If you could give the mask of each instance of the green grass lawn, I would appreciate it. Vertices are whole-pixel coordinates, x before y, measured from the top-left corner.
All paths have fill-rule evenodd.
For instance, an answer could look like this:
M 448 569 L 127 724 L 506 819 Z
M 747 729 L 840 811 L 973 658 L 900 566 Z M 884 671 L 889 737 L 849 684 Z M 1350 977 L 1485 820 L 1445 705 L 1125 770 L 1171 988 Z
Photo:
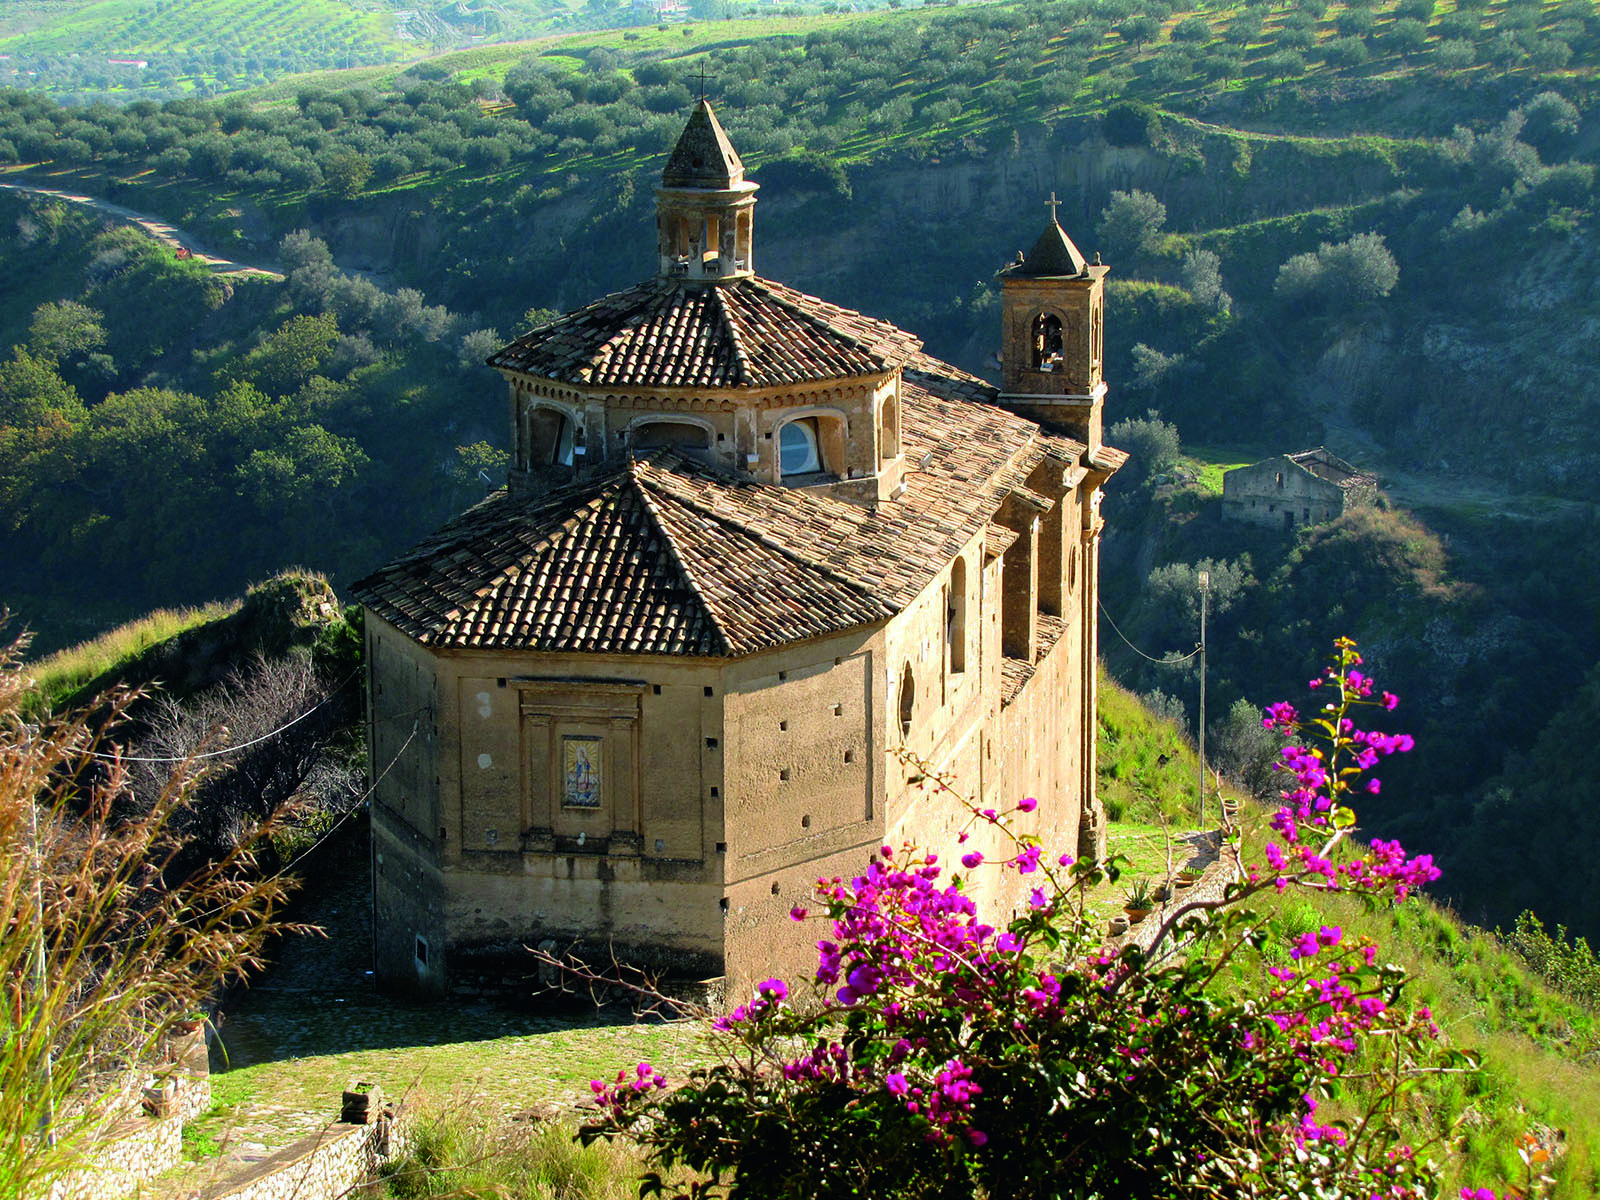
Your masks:
M 387 1047 L 283 1059 L 216 1073 L 212 1077 L 213 1108 L 193 1127 L 196 1147 L 243 1139 L 278 1145 L 337 1118 L 341 1092 L 356 1080 L 380 1084 L 386 1096 L 429 1106 L 469 1104 L 477 1111 L 507 1117 L 536 1105 L 575 1107 L 588 1096 L 591 1079 L 613 1079 L 619 1069 L 644 1061 L 679 1075 L 708 1057 L 702 1026 L 691 1022 L 597 1025 L 587 1022 L 568 1028 L 449 1043 Z
M 1268 455 L 1271 451 L 1256 453 L 1236 447 L 1198 447 L 1186 444 L 1182 458 L 1183 465 L 1195 473 L 1199 486 L 1208 493 L 1220 495 L 1223 487 L 1223 476 L 1227 471 L 1250 464 Z

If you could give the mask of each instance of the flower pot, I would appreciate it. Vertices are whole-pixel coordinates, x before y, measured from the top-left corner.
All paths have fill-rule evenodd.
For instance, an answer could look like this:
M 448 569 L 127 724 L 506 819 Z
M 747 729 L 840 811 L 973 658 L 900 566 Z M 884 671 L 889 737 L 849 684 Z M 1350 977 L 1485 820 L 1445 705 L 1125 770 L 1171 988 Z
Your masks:
M 383 1102 L 383 1092 L 380 1085 L 364 1082 L 354 1082 L 342 1095 L 340 1122 L 361 1125 L 370 1124 L 381 1110 Z
M 1137 908 L 1125 905 L 1124 910 L 1131 924 L 1137 924 L 1147 917 L 1152 910 L 1148 907 Z

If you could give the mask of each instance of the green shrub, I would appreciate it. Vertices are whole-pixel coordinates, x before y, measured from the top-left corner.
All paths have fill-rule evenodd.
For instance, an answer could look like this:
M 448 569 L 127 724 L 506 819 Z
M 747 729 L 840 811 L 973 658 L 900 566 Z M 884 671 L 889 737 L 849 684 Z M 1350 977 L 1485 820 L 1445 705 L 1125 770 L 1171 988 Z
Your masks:
M 1498 934 L 1501 940 L 1518 954 L 1546 981 L 1596 1012 L 1600 1012 L 1600 960 L 1584 938 L 1569 940 L 1566 926 L 1557 925 L 1553 934 L 1548 932 L 1535 914 L 1526 910 L 1519 915 L 1511 932 Z

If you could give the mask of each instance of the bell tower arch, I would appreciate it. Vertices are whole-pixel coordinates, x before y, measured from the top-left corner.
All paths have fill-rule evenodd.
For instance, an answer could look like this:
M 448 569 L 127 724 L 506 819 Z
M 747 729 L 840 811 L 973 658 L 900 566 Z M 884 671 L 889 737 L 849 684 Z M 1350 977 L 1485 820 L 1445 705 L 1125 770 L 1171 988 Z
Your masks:
M 728 280 L 753 276 L 753 207 L 758 184 L 744 180 L 744 166 L 707 101 L 700 99 L 670 157 L 657 192 L 659 274 L 672 279 Z
M 1031 251 L 1000 272 L 1002 308 L 1002 383 L 1000 403 L 1035 420 L 1064 428 L 1096 453 L 1101 443 L 1102 403 L 1107 388 L 1103 379 L 1104 279 L 1110 268 L 1087 261 L 1055 219 L 1057 201 L 1052 193 L 1050 221 Z

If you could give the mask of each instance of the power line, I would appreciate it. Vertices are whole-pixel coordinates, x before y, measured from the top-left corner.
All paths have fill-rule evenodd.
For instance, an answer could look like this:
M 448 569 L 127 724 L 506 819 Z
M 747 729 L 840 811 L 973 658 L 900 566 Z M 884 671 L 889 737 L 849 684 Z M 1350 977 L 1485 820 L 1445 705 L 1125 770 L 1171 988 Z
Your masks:
M 318 703 L 278 728 L 249 741 L 211 751 L 200 752 L 179 756 L 134 756 L 94 751 L 90 752 L 93 757 L 107 760 L 155 764 L 175 764 L 208 759 L 239 751 L 272 739 L 307 718 L 337 697 L 360 670 L 359 666 L 349 674 Z
M 366 804 L 383 780 L 417 735 L 421 721 L 416 721 L 407 737 L 377 777 L 366 790 L 340 818 L 308 847 L 280 869 L 271 879 L 278 878 L 290 870 L 327 840 Z M 407 714 L 394 714 L 400 717 Z
M 1113 630 L 1124 643 L 1138 655 L 1158 665 L 1175 666 L 1190 660 L 1200 653 L 1199 645 L 1187 655 L 1177 658 L 1157 658 L 1146 653 L 1133 645 L 1117 626 L 1105 608 L 1102 601 L 1097 598 L 1097 604 L 1101 613 Z
M 282 877 L 318 847 L 325 842 L 349 820 L 360 811 L 417 735 L 420 725 L 419 719 L 413 723 L 412 729 L 405 740 L 366 791 L 326 830 L 312 844 L 272 875 L 260 882 L 269 883 Z M 197 915 L 202 920 L 217 914 L 221 909 L 214 909 Z M 426 709 L 413 710 L 420 713 Z M 393 714 L 399 716 L 410 714 Z

